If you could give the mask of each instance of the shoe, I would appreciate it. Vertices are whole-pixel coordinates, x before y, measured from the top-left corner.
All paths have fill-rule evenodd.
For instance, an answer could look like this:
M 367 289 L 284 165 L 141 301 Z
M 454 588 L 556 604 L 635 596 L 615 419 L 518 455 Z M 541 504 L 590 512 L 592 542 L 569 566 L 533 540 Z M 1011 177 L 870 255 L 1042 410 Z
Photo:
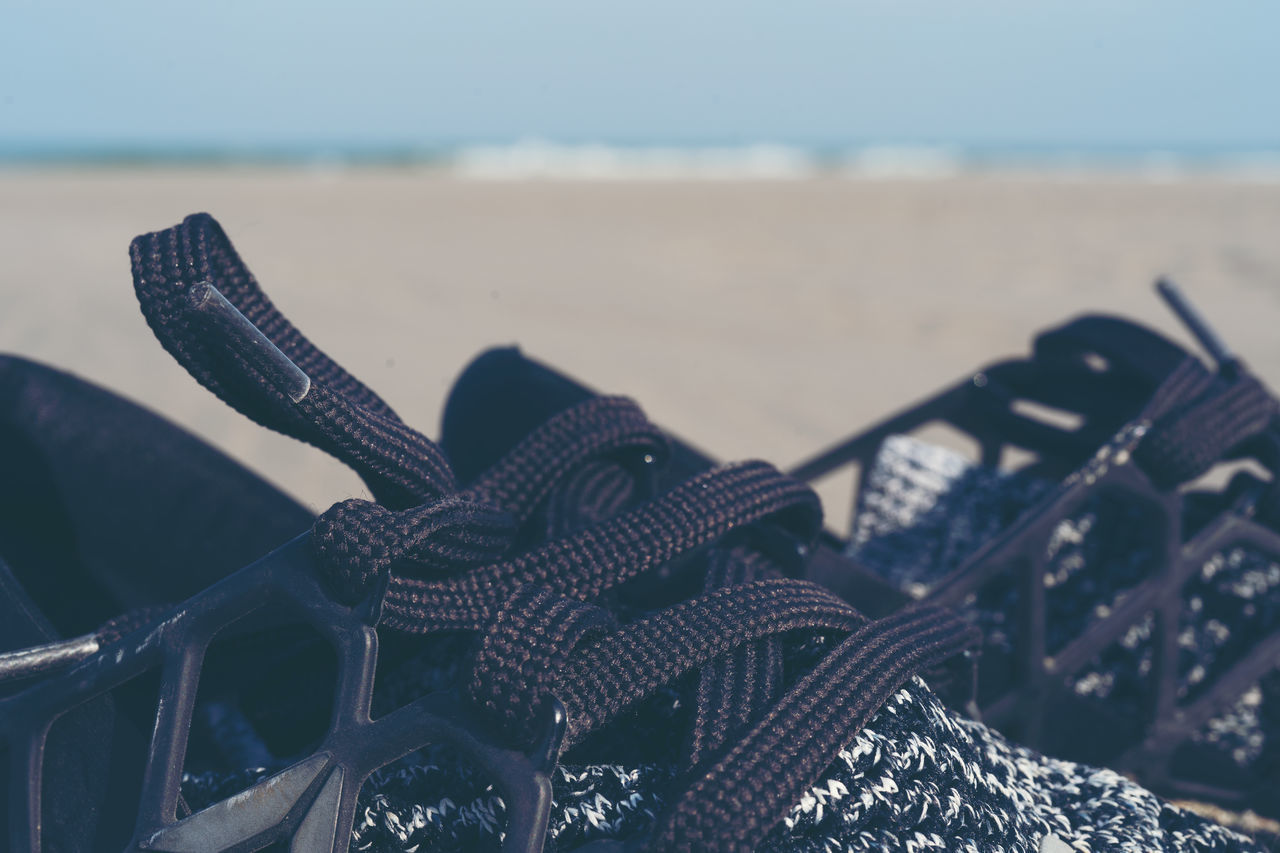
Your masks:
M 128 613 L 140 618 L 189 597 L 310 528 L 314 518 L 307 510 L 224 455 L 157 416 L 68 374 L 15 357 L 0 356 L 0 698 L 32 681 L 2 678 L 17 657 L 26 672 L 38 673 L 42 662 L 3 652 L 51 644 L 76 658 L 91 653 L 130 628 Z M 131 832 L 134 815 L 123 813 L 108 779 L 125 779 L 140 771 L 151 727 L 132 692 L 93 697 L 54 722 L 43 749 L 45 850 L 82 851 L 109 849 L 95 839 L 95 826 L 109 831 L 123 819 Z M 0 791 L 7 788 L 17 801 L 28 780 L 16 753 L 0 744 Z M 16 841 L 21 820 L 0 808 L 0 839 L 9 839 L 6 850 L 28 850 Z M 14 721 L 0 711 L 0 730 Z M 42 663 L 58 666 L 56 653 Z M 115 745 L 110 754 L 100 748 L 105 742 Z
M 984 633 L 977 704 L 952 703 L 1021 742 L 1053 754 L 1117 769 L 1163 795 L 1184 800 L 1223 818 L 1244 811 L 1244 824 L 1280 835 L 1280 504 L 1270 484 L 1280 456 L 1274 398 L 1227 349 L 1171 283 L 1159 288 L 1204 343 L 1214 370 L 1150 329 L 1114 317 L 1084 316 L 1037 337 L 1030 358 L 998 362 L 799 466 L 792 474 L 813 482 L 855 465 L 859 470 L 850 537 L 820 536 L 814 556 L 843 551 L 846 561 L 824 556 L 812 578 L 833 589 L 873 591 L 877 617 L 919 599 L 961 609 Z M 458 381 L 460 386 L 536 388 L 546 398 L 591 395 L 583 386 L 510 348 L 481 355 Z M 674 454 L 691 470 L 714 465 L 713 459 L 672 435 Z M 911 434 L 949 427 L 951 444 L 972 444 L 973 458 Z M 1240 468 L 1228 484 L 1203 474 L 1228 465 Z M 444 446 L 475 441 L 464 434 L 453 440 L 446 411 Z M 453 392 L 462 411 L 473 391 Z
M 1275 398 L 1220 341 L 1174 287 L 1165 281 L 1158 287 L 1204 344 L 1211 366 L 1154 332 L 1118 318 L 1086 315 L 1037 337 L 1030 358 L 1001 361 L 802 465 L 793 473 L 809 481 L 853 462 L 862 470 L 846 555 L 914 598 L 966 610 L 985 634 L 978 701 L 983 719 L 1019 741 L 1056 755 L 1115 768 L 1164 795 L 1280 817 L 1280 493 L 1273 486 L 1280 461 L 1280 429 Z M 929 424 L 945 424 L 977 447 L 976 459 L 929 443 L 911 432 Z
M 401 422 L 387 405 L 302 337 L 262 294 L 215 222 L 201 215 L 133 243 L 135 282 L 148 321 L 166 348 L 200 381 L 250 418 L 327 450 L 360 472 L 376 499 L 338 503 L 296 539 L 157 615 L 142 610 L 95 634 L 96 651 L 46 645 L 0 659 L 0 673 L 25 680 L 0 701 L 0 734 L 10 753 L 8 829 L 11 850 L 37 850 L 55 828 L 42 808 L 78 776 L 85 791 L 126 788 L 95 756 L 118 751 L 99 735 L 87 764 L 54 760 L 56 737 L 83 731 L 85 703 L 155 674 L 158 700 L 125 709 L 136 729 L 152 732 L 134 809 L 98 811 L 89 849 L 204 850 L 768 850 L 1262 850 L 1256 843 L 1161 801 L 1117 774 L 1044 758 L 945 708 L 925 683 L 970 671 L 973 628 L 942 610 L 915 606 L 872 620 L 802 574 L 822 523 L 812 491 L 761 462 L 711 468 L 667 489 L 662 438 L 626 400 L 593 397 L 555 413 L 491 462 L 456 471 L 444 450 Z M 309 689 L 308 671 L 327 677 L 332 693 Z M 126 835 L 105 839 L 112 825 L 128 824 Z M 33 662 L 63 668 L 35 674 Z M 35 603 L 56 611 L 58 596 Z

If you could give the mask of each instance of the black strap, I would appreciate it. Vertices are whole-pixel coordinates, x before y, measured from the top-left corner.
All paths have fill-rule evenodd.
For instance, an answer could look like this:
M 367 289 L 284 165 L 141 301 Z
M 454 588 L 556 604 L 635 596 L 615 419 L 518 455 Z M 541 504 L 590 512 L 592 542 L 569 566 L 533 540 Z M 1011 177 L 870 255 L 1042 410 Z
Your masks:
M 1134 459 L 1160 488 L 1170 489 L 1198 478 L 1243 443 L 1269 429 L 1277 413 L 1277 401 L 1254 376 L 1242 371 L 1231 379 L 1211 373 L 1195 358 L 1187 358 L 1159 388 L 1141 417 L 1151 423 L 1134 452 Z
M 237 410 L 264 426 L 318 446 L 356 470 L 383 504 L 401 509 L 454 490 L 453 474 L 439 447 L 402 422 L 384 401 L 319 350 L 283 316 L 262 291 L 219 225 L 206 214 L 195 214 L 176 227 L 136 238 L 130 247 L 135 288 L 145 318 L 161 343 L 199 382 Z M 241 340 L 208 327 L 220 316 L 201 310 L 203 285 L 211 285 L 311 380 L 302 399 L 293 399 L 291 391 Z

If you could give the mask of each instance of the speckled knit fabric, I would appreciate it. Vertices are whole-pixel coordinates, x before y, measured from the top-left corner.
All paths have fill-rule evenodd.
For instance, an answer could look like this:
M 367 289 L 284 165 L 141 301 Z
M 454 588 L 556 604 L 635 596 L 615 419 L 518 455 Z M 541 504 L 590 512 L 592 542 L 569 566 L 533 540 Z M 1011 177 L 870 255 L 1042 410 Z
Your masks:
M 889 438 L 867 476 L 849 546 L 850 555 L 914 595 L 923 595 L 932 583 L 1016 519 L 1021 512 L 1055 484 L 974 464 L 959 454 L 903 436 Z M 1247 637 L 1270 631 L 1280 622 L 1280 562 L 1254 550 L 1235 548 L 1212 556 L 1186 584 L 1180 642 L 1178 701 L 1191 699 L 1248 650 Z M 1050 543 L 1051 573 L 1047 579 L 1048 649 L 1055 652 L 1100 608 L 1108 608 L 1149 571 L 1152 554 L 1140 509 L 1101 497 L 1079 515 L 1061 522 Z M 1280 673 L 1274 673 L 1245 693 L 1232 709 L 1210 721 L 1193 739 L 1217 748 L 1241 769 L 1248 769 L 1280 746 Z M 1073 680 L 1077 694 L 1103 699 L 1125 712 L 1136 715 L 1152 667 L 1152 624 L 1139 622 Z M 988 644 L 1008 646 L 1014 591 L 994 585 L 979 596 L 974 615 L 986 633 Z
M 1035 851 L 1048 833 L 1079 851 L 1248 851 L 1264 849 L 1196 816 L 1170 806 L 1117 774 L 1043 756 L 1012 744 L 997 733 L 946 709 L 918 679 L 888 702 L 760 846 L 766 851 Z M 428 748 L 376 773 L 363 787 L 352 849 L 381 853 L 498 850 L 504 818 L 503 804 L 486 782 L 445 750 Z M 548 850 L 569 851 L 593 839 L 627 837 L 647 829 L 664 807 L 664 795 L 674 775 L 670 761 L 681 701 L 677 690 L 658 696 L 627 726 L 626 735 L 660 760 L 655 763 L 602 764 L 574 762 L 571 755 L 553 774 L 555 798 Z M 196 810 L 242 789 L 280 767 L 261 767 L 232 775 L 213 773 L 186 776 L 183 797 Z M 449 672 L 455 644 L 445 643 L 414 663 L 386 682 L 393 693 L 436 683 Z M 821 647 L 791 653 L 795 659 L 818 658 Z M 244 728 L 224 731 L 223 737 L 246 738 Z M 605 743 L 593 751 L 613 752 L 618 744 Z
M 763 851 L 1037 851 L 1048 833 L 1078 851 L 1133 853 L 1156 851 L 1263 851 L 1260 847 L 1201 818 L 1171 806 L 1113 772 L 1050 759 L 1014 745 L 986 727 L 949 712 L 919 680 L 894 696 L 760 846 Z M 363 789 L 352 849 L 377 852 L 498 851 L 503 804 L 482 781 L 443 751 L 421 752 L 376 774 Z M 557 768 L 549 850 L 568 851 L 590 839 L 627 836 L 648 827 L 663 804 L 663 790 L 671 774 L 661 766 L 567 765 Z M 265 770 L 232 780 L 215 776 L 187 777 L 183 796 L 196 808 L 265 775 Z

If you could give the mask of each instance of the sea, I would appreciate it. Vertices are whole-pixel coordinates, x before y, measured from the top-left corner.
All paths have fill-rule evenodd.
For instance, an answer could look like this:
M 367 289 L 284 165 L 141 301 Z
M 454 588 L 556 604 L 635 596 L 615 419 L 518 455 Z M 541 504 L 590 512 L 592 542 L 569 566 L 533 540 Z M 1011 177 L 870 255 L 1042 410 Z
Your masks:
M 0 168 L 99 167 L 196 167 L 257 166 L 324 170 L 368 167 L 421 168 L 473 180 L 801 180 L 830 176 L 854 179 L 899 179 L 934 180 L 984 174 L 1076 177 L 1113 175 L 1163 181 L 1203 176 L 1252 181 L 1280 182 L 1280 145 L 1163 145 L 961 144 L 878 142 L 801 144 L 769 142 L 695 144 L 568 142 L 532 138 L 513 141 L 370 145 L 320 142 L 260 145 L 148 144 L 0 141 Z

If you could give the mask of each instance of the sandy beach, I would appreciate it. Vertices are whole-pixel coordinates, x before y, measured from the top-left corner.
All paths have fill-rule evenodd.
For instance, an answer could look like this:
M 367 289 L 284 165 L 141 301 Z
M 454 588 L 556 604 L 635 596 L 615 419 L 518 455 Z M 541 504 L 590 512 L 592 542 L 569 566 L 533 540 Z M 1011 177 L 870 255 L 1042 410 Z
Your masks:
M 435 435 L 446 389 L 465 361 L 487 345 L 516 343 L 600 389 L 635 396 L 654 419 L 725 458 L 764 457 L 785 466 L 997 356 L 1021 352 L 1034 330 L 1088 309 L 1126 314 L 1187 337 L 1150 290 L 1153 277 L 1164 272 L 1178 279 L 1232 346 L 1274 385 L 1280 376 L 1280 185 L 1201 177 L 1162 181 L 1121 177 L 1005 176 L 912 181 L 827 178 L 782 181 L 610 182 L 464 180 L 428 170 L 135 169 L 0 171 L 0 349 L 50 362 L 146 403 L 219 445 L 316 508 L 362 490 L 356 478 L 315 451 L 250 424 L 195 384 L 157 345 L 133 303 L 126 247 L 134 234 L 169 226 L 191 211 L 206 210 L 218 217 L 275 302 L 319 345 L 385 396 L 406 420 Z M 843 486 L 823 489 L 836 525 L 848 510 Z

